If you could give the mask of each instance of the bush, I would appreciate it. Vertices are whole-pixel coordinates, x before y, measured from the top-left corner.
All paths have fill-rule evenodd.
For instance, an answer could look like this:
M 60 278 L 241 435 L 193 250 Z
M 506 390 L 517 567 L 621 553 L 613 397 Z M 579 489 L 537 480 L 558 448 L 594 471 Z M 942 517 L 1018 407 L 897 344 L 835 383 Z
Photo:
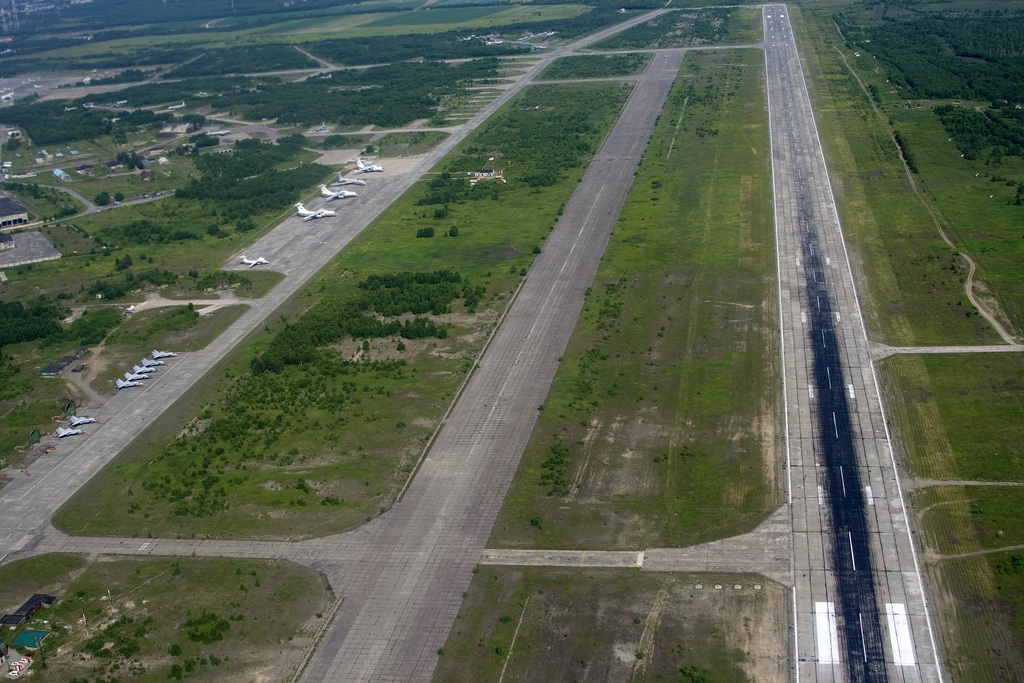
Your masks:
M 435 229 L 430 227 L 418 229 L 415 237 L 420 238 L 432 238 L 435 234 Z

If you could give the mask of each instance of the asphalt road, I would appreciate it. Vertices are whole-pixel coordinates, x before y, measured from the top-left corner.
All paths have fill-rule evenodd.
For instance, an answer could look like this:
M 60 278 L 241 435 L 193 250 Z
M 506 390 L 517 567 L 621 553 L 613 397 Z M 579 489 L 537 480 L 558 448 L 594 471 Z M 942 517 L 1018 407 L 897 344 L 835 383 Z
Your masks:
M 766 5 L 764 21 L 777 240 L 789 490 L 793 528 L 794 624 L 795 674 L 799 681 L 940 681 L 942 671 L 896 464 L 893 456 L 861 311 L 798 53 L 785 5 Z

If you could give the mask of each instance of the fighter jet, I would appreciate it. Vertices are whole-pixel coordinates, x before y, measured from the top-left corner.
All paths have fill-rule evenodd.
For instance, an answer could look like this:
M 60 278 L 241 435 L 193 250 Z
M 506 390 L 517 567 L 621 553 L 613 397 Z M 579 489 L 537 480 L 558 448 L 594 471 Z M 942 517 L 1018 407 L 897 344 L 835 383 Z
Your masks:
M 357 193 L 343 190 L 335 191 L 328 189 L 325 185 L 321 185 L 320 188 L 322 197 L 326 198 L 327 201 L 338 199 L 350 198 L 358 196 Z
M 141 361 L 141 365 L 145 367 L 155 367 L 160 366 L 166 364 L 162 361 L 158 360 L 154 360 L 147 358 L 143 358 Z
M 355 158 L 356 164 L 356 170 L 363 173 L 378 172 L 383 172 L 384 170 L 382 166 L 378 165 L 365 165 L 359 157 Z
M 178 354 L 170 352 L 154 350 L 150 353 L 153 359 L 158 359 L 170 357 L 174 357 Z
M 70 416 L 70 422 L 71 426 L 75 427 L 86 424 L 98 422 L 95 418 L 88 417 Z
M 345 178 L 342 174 L 342 172 L 338 172 L 338 180 L 332 183 L 332 185 L 337 185 L 341 186 L 350 185 L 365 186 L 366 184 L 365 180 Z
M 85 434 L 84 430 L 78 429 L 70 429 L 59 427 L 57 427 L 55 433 L 58 438 L 62 438 L 76 435 Z
M 116 385 L 118 389 L 120 389 L 143 386 L 141 382 L 133 381 L 128 381 L 120 379 L 116 379 Z
M 240 259 L 243 264 L 247 265 L 251 268 L 255 266 L 268 264 L 270 262 L 268 260 L 262 257 L 258 257 L 255 259 L 249 260 L 245 255 L 241 255 Z
M 134 365 L 131 371 L 136 374 L 146 374 L 151 373 L 156 371 L 156 368 L 144 366 Z
M 295 205 L 296 211 L 296 215 L 300 217 L 305 221 L 326 217 L 333 217 L 337 215 L 335 211 L 325 209 L 321 209 L 314 211 L 305 208 L 301 202 Z
M 137 381 L 149 379 L 149 375 L 140 373 L 124 372 L 124 379 L 128 381 Z

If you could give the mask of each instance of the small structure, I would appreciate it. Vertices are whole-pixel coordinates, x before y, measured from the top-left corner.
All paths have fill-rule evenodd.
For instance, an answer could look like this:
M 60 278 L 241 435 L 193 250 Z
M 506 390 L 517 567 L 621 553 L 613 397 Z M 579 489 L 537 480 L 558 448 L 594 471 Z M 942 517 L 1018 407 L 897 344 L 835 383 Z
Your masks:
M 9 234 L 0 234 L 0 251 L 2 251 L 14 248 L 14 243 L 13 236 Z
M 28 222 L 28 210 L 10 196 L 4 193 L 0 193 L 0 228 L 24 224 Z
M 122 163 L 115 159 L 104 162 L 108 169 L 113 170 L 122 167 Z
M 153 181 L 153 173 L 148 170 L 144 170 L 140 172 L 139 176 L 142 181 Z
M 59 179 L 63 181 L 70 181 L 71 177 L 63 170 L 58 168 L 53 170 L 53 175 Z
M 40 376 L 46 378 L 55 378 L 59 376 L 61 372 L 77 360 L 76 356 L 69 355 L 63 357 L 59 360 L 55 361 L 48 365 L 40 372 Z
M 504 171 L 495 171 L 492 169 L 487 169 L 485 170 L 479 170 L 474 172 L 473 177 L 470 181 L 470 185 L 473 186 L 482 180 L 493 179 L 501 180 L 503 184 L 506 182 L 504 178 Z
M 86 175 L 90 174 L 93 170 L 94 166 L 90 164 L 81 164 L 75 168 L 77 173 L 82 175 Z

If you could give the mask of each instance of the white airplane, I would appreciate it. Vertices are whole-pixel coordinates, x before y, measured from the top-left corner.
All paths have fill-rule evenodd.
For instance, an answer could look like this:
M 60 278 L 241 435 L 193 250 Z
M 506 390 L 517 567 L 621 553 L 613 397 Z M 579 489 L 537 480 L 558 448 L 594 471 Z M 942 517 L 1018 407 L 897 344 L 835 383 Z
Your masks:
M 86 417 L 70 416 L 70 422 L 71 426 L 75 427 L 86 424 L 93 423 L 97 422 L 96 418 Z
M 242 264 L 245 264 L 251 268 L 255 266 L 268 264 L 270 262 L 268 260 L 262 257 L 258 257 L 252 260 L 248 259 L 244 254 L 240 258 Z
M 84 430 L 78 429 L 70 429 L 59 427 L 57 427 L 55 433 L 58 438 L 62 438 L 76 435 L 85 434 Z
M 141 361 L 141 365 L 145 367 L 153 367 L 160 366 L 166 364 L 162 361 L 158 360 L 154 360 L 147 358 L 143 358 Z
M 136 374 L 148 374 L 156 371 L 156 368 L 144 366 L 134 365 L 131 371 Z
M 124 374 L 124 379 L 132 382 L 149 379 L 149 377 L 147 374 L 139 373 L 126 372 Z
M 342 186 L 349 185 L 366 186 L 366 181 L 358 179 L 352 179 L 344 177 L 340 171 L 338 173 L 338 180 L 331 185 L 338 185 Z
M 178 354 L 170 352 L 154 350 L 150 353 L 153 359 L 158 359 L 170 357 L 174 357 Z
M 320 188 L 322 197 L 326 198 L 327 201 L 338 199 L 350 198 L 358 196 L 357 193 L 348 191 L 340 190 L 336 192 L 331 190 L 324 185 L 321 185 Z
M 356 170 L 360 172 L 366 173 L 373 172 L 383 172 L 384 170 L 382 166 L 378 165 L 365 165 L 359 157 L 355 158 L 356 164 Z
M 136 309 L 135 305 L 134 304 L 129 306 L 124 309 L 124 312 L 129 315 L 134 313 Z
M 143 386 L 141 382 L 133 381 L 128 381 L 120 379 L 116 379 L 116 385 L 118 389 L 120 389 Z
M 14 100 L 14 93 L 15 92 L 11 91 L 0 96 L 0 100 L 5 101 L 10 101 Z
M 333 217 L 337 215 L 335 211 L 325 209 L 321 209 L 314 211 L 305 208 L 301 202 L 295 205 L 296 211 L 296 215 L 300 217 L 305 221 L 326 217 Z

